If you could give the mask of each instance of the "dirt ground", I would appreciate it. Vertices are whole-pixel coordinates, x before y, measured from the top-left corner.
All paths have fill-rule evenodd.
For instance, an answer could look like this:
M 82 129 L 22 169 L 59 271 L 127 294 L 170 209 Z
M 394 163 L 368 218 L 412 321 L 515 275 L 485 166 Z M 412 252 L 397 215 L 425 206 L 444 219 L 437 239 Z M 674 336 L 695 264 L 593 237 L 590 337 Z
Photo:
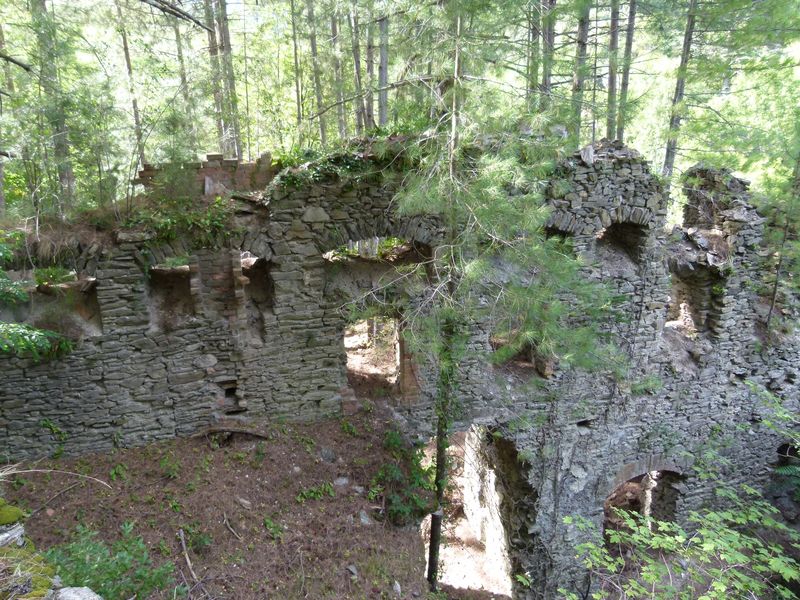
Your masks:
M 67 474 L 43 473 L 19 475 L 6 490 L 7 500 L 37 514 L 26 522 L 27 532 L 39 549 L 69 541 L 79 523 L 99 532 L 102 539 L 113 544 L 124 522 L 135 523 L 134 533 L 143 537 L 155 563 L 173 562 L 175 585 L 188 584 L 191 599 L 278 599 L 395 598 L 398 584 L 401 598 L 426 598 L 425 553 L 418 525 L 398 528 L 380 519 L 378 502 L 367 499 L 372 479 L 389 456 L 382 443 L 391 423 L 386 408 L 379 402 L 365 402 L 366 409 L 353 416 L 305 425 L 272 422 L 250 427 L 264 438 L 243 434 L 202 436 L 69 459 L 45 460 L 26 467 L 69 471 L 107 481 L 111 488 Z M 378 398 L 389 391 L 373 387 L 392 385 L 383 372 L 360 392 Z M 448 589 L 447 598 L 481 600 L 495 597 L 485 592 Z M 178 536 L 183 529 L 197 580 L 192 577 Z M 174 598 L 172 588 L 154 598 Z M 313 489 L 326 490 L 316 499 Z M 388 352 L 382 365 L 389 368 Z

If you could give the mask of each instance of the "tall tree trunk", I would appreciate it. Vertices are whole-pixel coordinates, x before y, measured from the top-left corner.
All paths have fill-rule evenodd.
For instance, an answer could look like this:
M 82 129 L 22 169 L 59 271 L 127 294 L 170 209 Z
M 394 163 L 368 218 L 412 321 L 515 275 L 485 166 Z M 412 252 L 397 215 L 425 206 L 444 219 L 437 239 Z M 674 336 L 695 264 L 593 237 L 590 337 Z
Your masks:
M 4 158 L 0 156 L 0 218 L 5 217 L 6 208 L 6 204 L 4 188 Z M 4 84 L 9 93 L 13 93 L 14 87 L 10 64 L 4 60 Z M 0 52 L 5 52 L 5 41 L 2 23 L 0 23 Z M 4 148 L 4 139 L 0 130 L 0 149 Z
M 550 95 L 552 91 L 552 74 L 554 58 L 555 44 L 555 14 L 556 0 L 541 0 L 542 24 L 542 77 L 541 88 L 540 109 L 544 110 L 548 108 L 550 104 Z
M 629 7 L 623 63 L 623 67 L 619 99 L 619 104 L 617 126 L 617 138 L 620 142 L 624 142 L 624 134 L 627 116 L 627 101 L 629 81 L 630 69 L 632 61 L 632 52 L 634 36 L 637 4 L 637 0 L 629 0 Z
M 296 12 L 295 0 L 290 0 L 291 22 L 293 49 L 294 73 L 295 100 L 296 104 L 296 116 L 298 132 L 301 132 L 301 128 L 303 116 L 302 103 L 301 81 L 302 77 L 300 68 L 298 44 L 298 38 L 296 22 L 297 15 Z
M 320 72 L 316 33 L 316 26 L 313 0 L 307 0 L 309 30 L 309 38 L 311 49 L 314 87 L 317 107 L 320 142 L 323 147 L 327 145 L 326 118 L 322 115 L 323 107 L 323 97 Z
M 448 436 L 456 394 L 456 384 L 458 357 L 456 348 L 457 336 L 457 310 L 453 304 L 457 287 L 455 245 L 459 227 L 453 193 L 457 186 L 457 161 L 460 119 L 459 89 L 461 84 L 461 35 L 462 21 L 461 14 L 457 10 L 455 18 L 455 39 L 453 61 L 453 87 L 448 145 L 449 192 L 447 218 L 448 275 L 446 304 L 443 308 L 442 321 L 440 328 L 441 345 L 438 354 L 439 378 L 436 399 L 436 447 L 435 480 L 436 509 L 431 516 L 431 525 L 427 577 L 431 591 L 437 591 L 439 574 L 439 561 L 445 492 L 447 481 L 447 458 Z
M 333 49 L 334 59 L 334 82 L 337 113 L 338 132 L 341 140 L 347 139 L 347 122 L 343 97 L 343 79 L 341 59 L 341 45 L 339 37 L 340 33 L 338 12 L 331 15 L 331 44 Z
M 581 117 L 583 105 L 583 92 L 586 73 L 586 64 L 588 35 L 590 20 L 590 14 L 591 4 L 589 0 L 580 0 L 577 39 L 576 56 L 573 76 L 572 95 L 572 103 L 573 117 L 572 130 L 575 136 L 576 142 L 580 147 L 581 121 Z
M 606 135 L 607 139 L 614 139 L 616 127 L 617 89 L 617 68 L 618 52 L 619 30 L 619 0 L 611 0 L 611 15 L 609 35 L 609 63 L 608 86 L 607 120 Z
M 121 6 L 119 0 L 115 0 L 119 31 L 121 36 L 123 51 L 127 74 L 134 122 L 134 130 L 138 159 L 139 165 L 144 165 L 145 161 L 144 143 L 140 115 L 138 105 L 134 78 L 126 28 Z
M 219 45 L 217 39 L 215 20 L 212 0 L 204 0 L 204 17 L 205 23 L 208 28 L 207 34 L 209 46 L 209 50 L 211 73 L 211 83 L 214 102 L 216 124 L 219 148 L 220 153 L 225 153 L 225 121 L 223 92 L 221 84 L 222 78 L 222 74 L 219 57 Z
M 375 128 L 374 109 L 374 96 L 373 92 L 375 87 L 374 66 L 374 26 L 372 4 L 370 2 L 366 32 L 366 61 L 367 83 L 365 99 L 365 125 L 367 129 Z
M 227 99 L 227 108 L 230 133 L 228 137 L 229 141 L 230 152 L 238 159 L 242 159 L 241 137 L 238 112 L 238 97 L 236 91 L 236 81 L 233 67 L 232 50 L 227 9 L 227 0 L 217 0 L 217 9 L 216 13 L 218 25 L 219 39 L 222 52 L 222 66 L 224 77 L 224 83 Z
M 359 23 L 355 1 L 353 0 L 350 15 L 350 24 L 352 43 L 352 48 L 354 67 L 354 79 L 356 98 L 356 126 L 357 132 L 360 136 L 367 126 L 365 104 L 364 106 L 361 56 L 360 47 L 360 38 Z
M 51 109 L 46 111 L 46 117 L 52 130 L 53 153 L 56 163 L 59 191 L 56 206 L 57 211 L 62 220 L 65 216 L 65 207 L 71 206 L 75 188 L 75 178 L 72 166 L 68 133 L 58 69 L 58 58 L 56 48 L 56 38 L 55 23 L 48 13 L 45 0 L 30 0 L 30 8 L 37 39 L 40 73 L 40 85 L 46 95 Z
M 526 43 L 526 103 L 528 110 L 532 112 L 535 107 L 535 95 L 539 88 L 540 46 L 539 42 L 541 33 L 540 22 L 541 3 L 533 0 L 529 0 L 526 9 L 527 38 Z
M 196 154 L 198 147 L 196 133 L 196 119 L 194 105 L 189 87 L 183 47 L 183 41 L 177 18 L 173 23 L 173 28 L 178 60 L 179 74 L 181 85 L 181 90 L 187 115 L 190 122 L 188 130 L 192 152 Z
M 666 181 L 666 192 L 669 193 L 670 182 L 673 172 L 677 148 L 677 140 L 681 122 L 681 104 L 684 99 L 687 69 L 691 52 L 698 0 L 689 0 L 685 31 L 675 90 L 671 106 L 671 112 L 667 138 L 665 157 L 662 174 Z
M 378 20 L 380 37 L 379 46 L 379 72 L 378 83 L 379 87 L 378 98 L 379 114 L 378 121 L 378 125 L 382 127 L 386 125 L 388 121 L 388 56 L 389 34 L 389 23 L 388 16 L 384 15 Z

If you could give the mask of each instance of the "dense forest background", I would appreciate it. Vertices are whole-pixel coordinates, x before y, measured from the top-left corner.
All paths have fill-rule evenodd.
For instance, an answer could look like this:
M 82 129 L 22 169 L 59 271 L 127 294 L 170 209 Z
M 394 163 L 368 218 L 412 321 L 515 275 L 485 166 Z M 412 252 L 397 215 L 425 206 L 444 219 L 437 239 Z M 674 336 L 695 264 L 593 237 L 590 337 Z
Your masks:
M 565 147 L 578 147 L 604 137 L 621 139 L 642 152 L 669 180 L 698 159 L 733 168 L 752 180 L 755 190 L 784 212 L 790 200 L 800 141 L 800 13 L 794 0 L 520 0 L 443 2 L 283 0 L 5 0 L 0 8 L 0 155 L 4 169 L 0 211 L 11 217 L 53 216 L 64 220 L 78 209 L 112 205 L 128 194 L 130 181 L 141 164 L 193 159 L 211 151 L 251 161 L 266 151 L 285 161 L 301 157 L 305 149 L 333 150 L 350 139 L 367 134 L 421 134 L 446 120 L 453 89 L 453 13 L 460 13 L 460 129 L 485 134 L 503 131 L 566 138 Z

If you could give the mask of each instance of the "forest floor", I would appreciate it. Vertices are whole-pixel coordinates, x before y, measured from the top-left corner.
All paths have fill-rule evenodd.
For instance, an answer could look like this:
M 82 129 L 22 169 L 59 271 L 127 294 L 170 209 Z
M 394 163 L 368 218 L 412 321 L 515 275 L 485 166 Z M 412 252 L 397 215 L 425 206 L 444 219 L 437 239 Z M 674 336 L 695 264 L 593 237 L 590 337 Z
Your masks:
M 241 434 L 194 437 L 69 459 L 52 459 L 39 462 L 35 468 L 69 471 L 110 482 L 110 489 L 92 481 L 54 472 L 19 475 L 7 489 L 8 500 L 30 511 L 42 508 L 25 524 L 29 535 L 38 548 L 45 549 L 71 540 L 79 524 L 101 533 L 99 537 L 110 544 L 119 539 L 123 523 L 134 523 L 134 534 L 142 536 L 155 564 L 174 563 L 174 583 L 191 588 L 190 598 L 224 599 L 427 598 L 425 548 L 418 523 L 399 527 L 381 519 L 380 501 L 369 501 L 369 491 L 380 468 L 393 458 L 383 444 L 392 424 L 389 412 L 379 399 L 368 399 L 356 415 L 309 424 L 265 423 L 251 428 L 264 438 Z M 445 588 L 446 598 L 478 600 L 503 597 L 483 591 Z M 361 394 L 387 391 L 380 385 L 370 388 L 357 372 L 350 377 L 361 382 Z M 172 587 L 155 597 L 173 598 Z M 183 530 L 188 552 L 183 551 L 179 537 Z M 197 581 L 187 566 L 187 556 L 191 561 Z

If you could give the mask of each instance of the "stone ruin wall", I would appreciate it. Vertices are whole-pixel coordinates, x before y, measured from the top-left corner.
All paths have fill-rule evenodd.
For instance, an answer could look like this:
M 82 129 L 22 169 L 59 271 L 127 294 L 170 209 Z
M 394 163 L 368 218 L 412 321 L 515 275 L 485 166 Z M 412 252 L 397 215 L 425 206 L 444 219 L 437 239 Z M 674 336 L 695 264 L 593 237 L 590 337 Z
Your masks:
M 578 514 L 602 524 L 604 500 L 618 484 L 651 470 L 675 472 L 670 489 L 676 519 L 707 501 L 714 491 L 691 474 L 691 464 L 705 443 L 718 438 L 731 464 L 726 472 L 730 481 L 763 485 L 782 439 L 763 425 L 764 404 L 745 382 L 754 380 L 790 402 L 797 402 L 798 340 L 764 348 L 758 341 L 758 304 L 754 289 L 761 276 L 759 255 L 763 221 L 751 206 L 746 184 L 727 173 L 699 167 L 690 174 L 684 227 L 665 231 L 666 201 L 660 184 L 639 155 L 616 144 L 600 143 L 590 164 L 577 154 L 562 164 L 547 194 L 552 207 L 548 232 L 570 238 L 575 251 L 585 259 L 585 276 L 610 283 L 624 299 L 616 308 L 621 318 L 605 327 L 631 359 L 628 375 L 584 374 L 560 367 L 548 378 L 488 364 L 490 325 L 478 323 L 471 337 L 470 359 L 462 369 L 463 426 L 479 422 L 497 433 L 486 446 L 504 485 L 500 510 L 505 521 L 512 572 L 531 572 L 535 591 L 516 589 L 519 597 L 554 597 L 559 585 L 573 585 L 584 576 L 574 568 L 573 548 L 582 535 L 562 522 L 564 516 Z M 225 249 L 194 251 L 179 241 L 162 245 L 142 234 L 120 233 L 114 247 L 90 249 L 81 260 L 95 280 L 81 292 L 96 296 L 101 321 L 66 358 L 41 364 L 17 358 L 0 358 L 0 454 L 16 459 L 50 454 L 60 447 L 70 455 L 189 434 L 221 418 L 269 418 L 310 419 L 337 414 L 353 398 L 346 381 L 343 300 L 368 292 L 390 267 L 331 264 L 321 254 L 351 240 L 392 235 L 433 248 L 441 238 L 439 223 L 431 217 L 396 217 L 392 206 L 400 178 L 377 173 L 346 182 L 334 176 L 299 186 L 272 184 L 259 200 L 237 200 L 237 233 Z M 416 364 L 406 355 L 409 386 L 395 409 L 410 431 L 427 429 L 435 381 L 431 365 Z M 152 267 L 181 254 L 190 256 L 189 265 L 172 269 Z M 659 384 L 644 392 L 634 387 L 648 376 Z M 694 332 L 680 327 L 691 316 Z

